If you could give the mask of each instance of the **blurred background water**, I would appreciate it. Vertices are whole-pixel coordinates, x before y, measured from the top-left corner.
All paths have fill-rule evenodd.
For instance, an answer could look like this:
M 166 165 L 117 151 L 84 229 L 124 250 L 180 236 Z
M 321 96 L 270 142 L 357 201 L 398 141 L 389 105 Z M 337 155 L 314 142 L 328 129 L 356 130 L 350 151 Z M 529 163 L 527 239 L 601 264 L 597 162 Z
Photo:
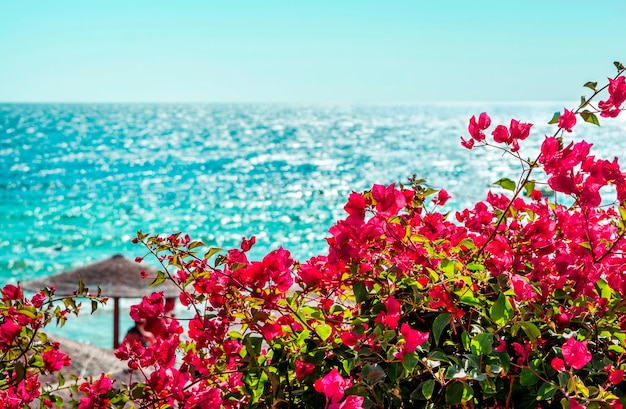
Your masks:
M 546 125 L 553 112 L 563 110 L 564 103 L 504 104 L 422 104 L 366 106 L 135 104 L 0 104 L 0 281 L 13 283 L 47 276 L 119 254 L 132 259 L 145 251 L 130 242 L 138 231 L 167 234 L 181 231 L 214 247 L 237 247 L 243 236 L 257 235 L 257 244 L 250 255 L 257 258 L 282 245 L 299 261 L 324 252 L 328 227 L 343 216 L 343 206 L 350 192 L 363 190 L 375 183 L 405 182 L 414 173 L 435 188 L 444 188 L 453 196 L 445 210 L 458 210 L 482 200 L 494 181 L 504 176 L 517 179 L 519 164 L 495 149 L 463 149 L 458 137 L 465 136 L 469 117 L 487 110 L 494 123 L 508 124 L 512 117 L 535 124 L 530 138 L 523 144 L 522 153 L 530 158 L 536 153 L 544 135 L 553 133 L 555 127 Z M 623 153 L 624 120 L 612 120 L 599 127 L 587 124 L 577 127 L 574 136 L 594 143 L 596 156 L 610 159 Z M 60 334 L 109 348 L 112 342 L 105 333 L 92 330 L 111 318 L 111 307 L 91 316 L 71 320 Z M 126 312 L 123 327 L 132 324 Z M 135 299 L 122 304 L 126 309 Z

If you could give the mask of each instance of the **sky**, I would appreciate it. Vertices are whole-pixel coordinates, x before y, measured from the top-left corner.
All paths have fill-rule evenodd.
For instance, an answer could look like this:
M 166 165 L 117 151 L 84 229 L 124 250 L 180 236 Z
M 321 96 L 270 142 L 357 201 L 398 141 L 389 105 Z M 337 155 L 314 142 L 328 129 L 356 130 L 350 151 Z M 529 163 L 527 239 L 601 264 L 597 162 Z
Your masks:
M 70 0 L 0 0 L 0 102 L 192 102 L 225 103 L 388 103 L 487 101 L 576 101 L 583 92 L 582 85 L 591 79 L 600 81 L 615 74 L 613 60 L 626 62 L 626 48 L 623 36 L 626 3 L 622 0 L 595 2 L 572 0 L 465 1 L 322 0 L 310 1 L 112 0 L 98 1 Z

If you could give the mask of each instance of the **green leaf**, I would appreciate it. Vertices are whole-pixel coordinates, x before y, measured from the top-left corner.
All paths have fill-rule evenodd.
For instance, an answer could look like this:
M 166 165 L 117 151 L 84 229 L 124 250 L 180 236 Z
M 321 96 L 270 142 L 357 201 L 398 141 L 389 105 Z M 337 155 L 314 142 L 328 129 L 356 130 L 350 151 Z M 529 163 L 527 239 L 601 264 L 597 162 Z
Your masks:
M 190 243 L 189 242 L 188 249 L 191 250 L 193 250 L 192 249 L 205 246 L 205 245 L 206 244 L 201 241 L 194 241 Z
M 354 284 L 353 289 L 354 295 L 357 303 L 366 302 L 369 298 L 369 294 L 365 285 L 363 282 L 356 282 L 358 283 Z
M 232 330 L 227 333 L 227 337 L 230 339 L 242 339 L 243 337 L 240 331 Z
M 528 386 L 536 384 L 539 380 L 539 378 L 534 374 L 530 368 L 526 367 L 527 368 L 524 368 L 520 374 L 520 384 L 523 386 Z
M 461 382 L 455 382 L 451 384 L 446 388 L 445 399 L 447 405 L 457 405 L 469 401 L 473 396 L 473 390 L 470 385 L 465 384 Z
M 401 363 L 399 362 L 392 362 L 389 366 L 387 370 L 387 374 L 392 382 L 397 382 L 398 380 L 402 375 L 404 371 L 404 369 Z
M 555 112 L 552 118 L 548 123 L 549 124 L 554 124 L 558 123 L 558 119 L 559 119 L 561 115 L 560 112 Z
M 404 357 L 403 365 L 409 372 L 411 371 L 418 365 L 419 361 L 415 353 L 411 353 L 413 354 L 405 354 Z
M 493 339 L 493 335 L 489 333 L 480 333 L 475 336 L 471 341 L 470 345 L 472 354 L 479 355 L 488 355 L 491 353 L 494 340 Z
M 596 91 L 597 83 L 598 82 L 590 81 L 586 83 L 583 86 L 588 88 L 595 92 Z
M 459 299 L 458 302 L 461 303 L 472 306 L 479 307 L 479 309 L 483 305 L 480 300 L 480 299 L 476 298 L 473 293 L 469 292 L 468 292 Z
M 524 184 L 524 186 L 525 192 L 527 196 L 531 196 L 531 195 L 535 188 L 535 182 L 530 180 Z
M 551 398 L 555 395 L 558 390 L 556 386 L 552 384 L 545 382 L 539 387 L 537 394 L 537 399 L 542 400 L 547 400 Z
M 515 191 L 516 187 L 516 183 L 513 181 L 507 178 L 501 178 L 501 179 L 493 183 L 494 185 L 498 185 L 502 187 L 503 189 L 511 191 Z
M 489 314 L 491 318 L 495 323 L 499 325 L 503 325 L 509 321 L 513 318 L 513 309 L 507 297 L 501 292 L 497 301 L 490 307 Z
M 36 316 L 30 308 L 26 307 L 19 309 L 17 312 L 28 317 L 32 319 L 36 319 Z M 33 307 L 32 310 L 34 310 L 36 311 Z
M 623 66 L 620 62 L 616 61 L 615 60 L 614 64 L 618 71 L 623 71 L 625 69 L 624 64 Z
M 439 269 L 447 275 L 452 275 L 455 271 L 455 264 L 453 260 L 444 259 L 441 263 L 440 262 Z
M 484 265 L 477 263 L 468 263 L 466 266 L 466 268 L 470 271 L 483 271 L 486 269 Z
M 361 372 L 362 379 L 369 385 L 373 386 L 382 381 L 383 381 L 386 376 L 385 372 L 380 366 L 376 365 L 366 365 Z
M 212 247 L 205 253 L 204 258 L 204 259 L 208 259 L 210 258 L 217 253 L 218 253 L 224 249 L 220 248 Z
M 591 123 L 595 125 L 600 126 L 600 122 L 595 114 L 587 110 L 580 112 L 581 116 L 585 122 Z
M 432 397 L 435 385 L 435 380 L 433 379 L 429 379 L 422 384 L 422 386 L 421 390 L 424 397 L 428 400 Z
M 529 338 L 531 342 L 535 342 L 541 335 L 541 333 L 537 326 L 533 323 L 529 321 L 524 321 L 519 323 L 522 329 L 526 334 Z
M 497 392 L 496 386 L 494 382 L 491 378 L 486 378 L 485 380 L 480 382 L 480 385 L 483 390 L 483 394 L 484 398 L 488 398 L 494 396 Z
M 157 274 L 157 276 L 149 286 L 152 287 L 161 284 L 166 281 L 168 277 L 166 273 L 162 271 L 158 271 Z
M 428 360 L 433 361 L 441 361 L 450 363 L 451 361 L 447 355 L 443 352 L 439 350 L 435 350 L 430 353 L 428 357 Z
M 440 337 L 444 329 L 449 325 L 451 321 L 452 315 L 448 313 L 442 313 L 435 318 L 433 322 L 433 334 L 436 346 L 439 342 Z
M 447 405 L 459 405 L 462 401 L 464 386 L 463 388 L 463 383 L 459 382 L 455 382 L 451 384 L 446 388 L 445 396 L 445 400 Z
M 464 350 L 470 350 L 471 341 L 469 333 L 467 331 L 463 331 L 463 332 L 461 335 L 461 340 Z
M 475 248 L 475 244 L 473 240 L 469 238 L 465 238 L 459 244 L 460 246 L 464 246 L 469 250 L 473 249 Z
M 323 341 L 326 341 L 330 336 L 332 332 L 332 328 L 330 325 L 326 324 L 319 324 L 315 329 L 316 332 L 320 337 Z

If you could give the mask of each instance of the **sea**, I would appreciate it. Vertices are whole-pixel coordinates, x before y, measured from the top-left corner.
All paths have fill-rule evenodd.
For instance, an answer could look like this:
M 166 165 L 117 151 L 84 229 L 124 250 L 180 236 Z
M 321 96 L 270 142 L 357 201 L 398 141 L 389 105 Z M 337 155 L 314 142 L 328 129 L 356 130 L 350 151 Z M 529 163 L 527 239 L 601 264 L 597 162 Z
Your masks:
M 556 126 L 548 124 L 554 112 L 577 106 L 575 101 L 530 103 L 460 103 L 356 105 L 254 104 L 0 104 L 0 283 L 14 283 L 45 277 L 120 254 L 132 259 L 145 254 L 147 250 L 130 242 L 139 230 L 160 235 L 182 232 L 211 246 L 225 248 L 237 247 L 243 237 L 256 236 L 257 243 L 250 254 L 255 259 L 281 246 L 290 251 L 295 259 L 303 261 L 314 255 L 325 254 L 329 227 L 345 216 L 343 207 L 350 193 L 370 188 L 374 184 L 405 184 L 412 175 L 425 180 L 428 187 L 446 189 L 453 198 L 439 211 L 452 213 L 484 199 L 488 191 L 501 189 L 493 183 L 504 176 L 516 181 L 520 173 L 520 161 L 498 149 L 476 148 L 470 151 L 460 145 L 460 136 L 466 137 L 469 117 L 488 111 L 494 124 L 509 124 L 511 118 L 534 124 L 530 138 L 522 143 L 522 157 L 534 158 L 545 135 L 553 134 Z M 611 159 L 625 152 L 626 121 L 620 119 L 603 121 L 601 126 L 583 123 L 564 139 L 583 139 L 593 143 L 595 156 Z M 112 325 L 112 307 L 106 306 L 90 316 L 88 308 L 61 328 L 51 325 L 48 331 L 110 349 L 113 337 L 102 329 Z M 138 300 L 123 300 L 123 327 L 132 325 L 127 308 Z

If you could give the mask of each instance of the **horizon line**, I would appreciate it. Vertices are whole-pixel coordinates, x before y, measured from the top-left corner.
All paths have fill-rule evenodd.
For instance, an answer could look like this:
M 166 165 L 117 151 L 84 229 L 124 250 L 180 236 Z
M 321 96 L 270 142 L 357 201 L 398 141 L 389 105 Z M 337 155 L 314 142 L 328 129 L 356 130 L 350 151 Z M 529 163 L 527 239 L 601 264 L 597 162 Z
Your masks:
M 543 104 L 568 103 L 564 100 L 553 100 L 461 100 L 457 101 L 451 100 L 425 101 L 377 101 L 363 102 L 337 101 L 0 101 L 0 105 L 50 105 L 54 104 L 63 105 L 307 105 L 314 106 L 327 105 L 356 106 L 379 105 L 440 105 L 444 104 L 459 105 L 494 104 Z

